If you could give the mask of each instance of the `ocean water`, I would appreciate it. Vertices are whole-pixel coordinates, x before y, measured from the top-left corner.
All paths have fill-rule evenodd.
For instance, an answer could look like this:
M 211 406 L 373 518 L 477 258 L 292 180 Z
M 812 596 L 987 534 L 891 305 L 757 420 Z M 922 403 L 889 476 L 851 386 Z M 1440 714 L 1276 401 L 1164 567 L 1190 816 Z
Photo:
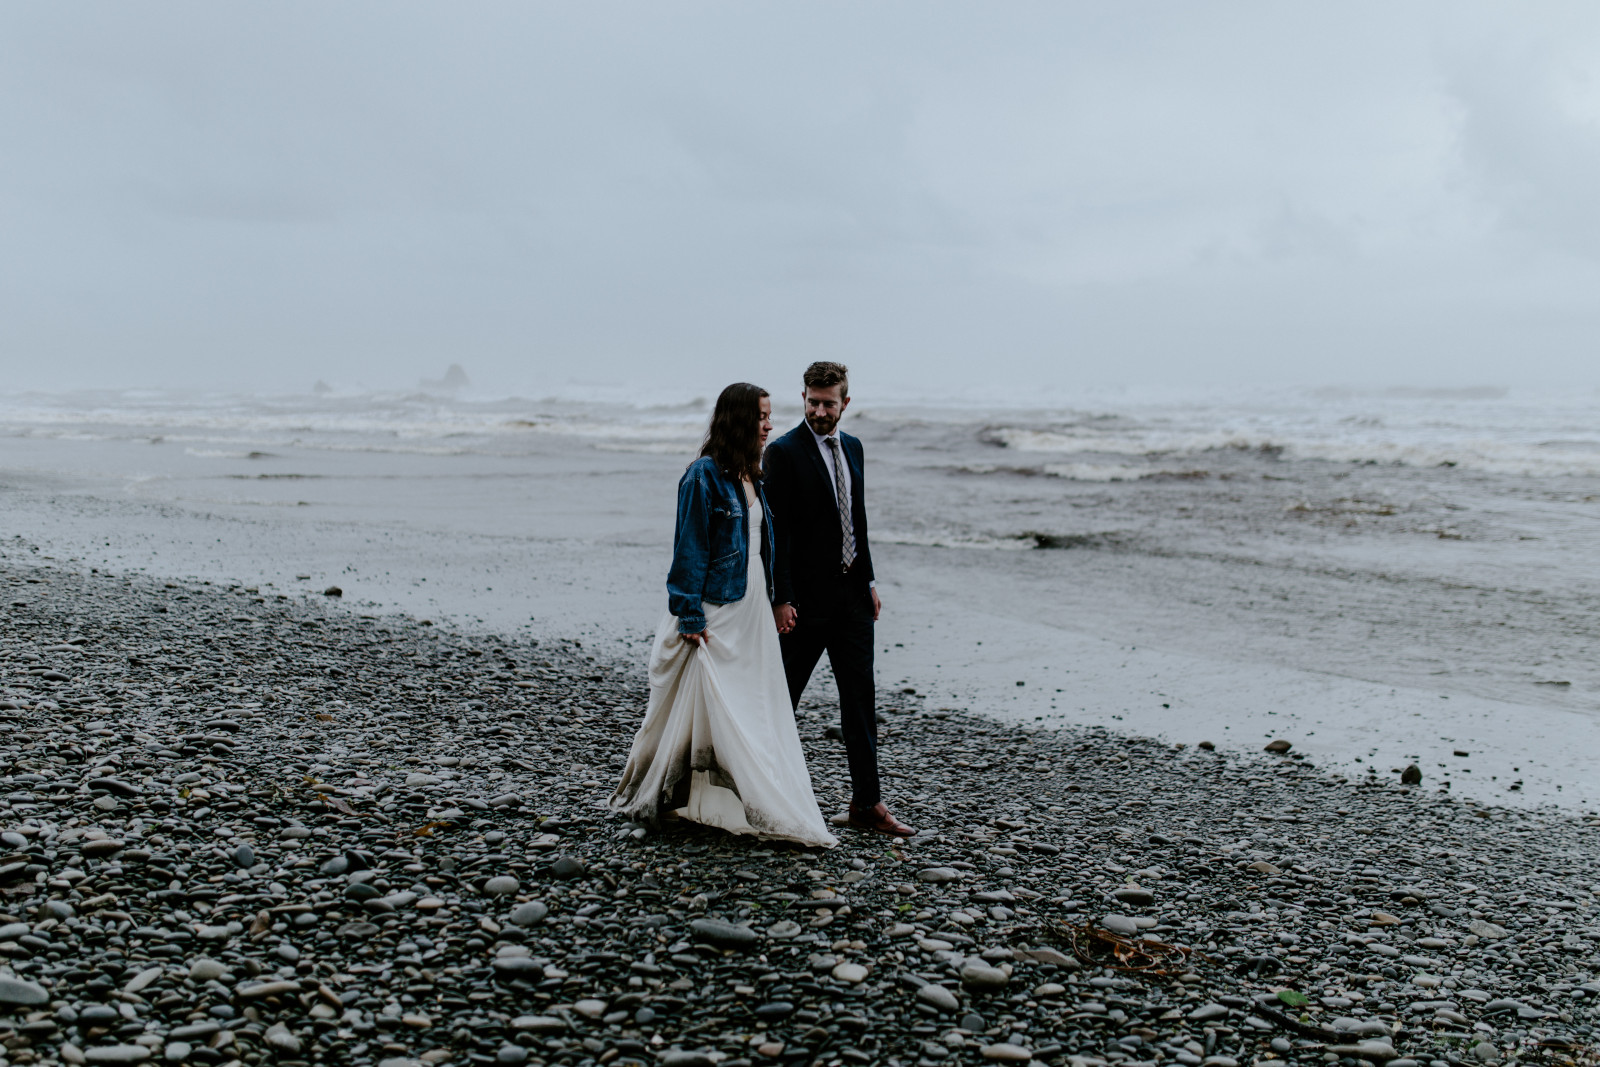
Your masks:
M 873 545 L 886 602 L 879 675 L 926 700 L 1039 723 L 1093 722 L 1197 741 L 1298 722 L 1298 745 L 1355 773 L 1421 760 L 1456 789 L 1554 800 L 1589 795 L 1587 761 L 1600 753 L 1600 667 L 1594 654 L 1600 608 L 1600 393 L 1499 390 L 1148 390 L 1015 395 L 855 397 L 845 425 L 866 442 Z M 289 591 L 337 577 L 356 606 L 574 637 L 627 662 L 661 611 L 676 479 L 700 441 L 710 409 L 706 396 L 575 390 L 538 398 L 416 392 L 259 395 L 134 391 L 0 395 L 0 488 L 10 530 L 58 557 L 155 574 L 272 582 Z M 1504 767 L 1466 767 L 1451 753 L 1468 743 L 1503 753 Z M 779 430 L 799 421 L 799 409 L 777 403 Z
M 1527 478 L 1600 475 L 1600 390 L 1522 392 L 1500 389 L 1283 389 L 1234 390 L 1103 390 L 1071 395 L 856 398 L 853 411 L 905 436 L 957 434 L 979 445 L 972 471 L 1011 470 L 1081 481 L 1114 481 L 1204 472 L 1208 456 L 1258 450 L 1283 460 L 1455 468 Z M 0 394 L 0 434 L 8 437 L 181 442 L 202 457 L 240 458 L 272 448 L 409 453 L 515 455 L 535 448 L 547 434 L 588 439 L 596 448 L 690 454 L 700 438 L 710 409 L 707 398 L 682 389 L 675 395 L 630 396 L 624 389 L 590 389 L 535 399 L 418 392 L 275 395 L 146 390 Z

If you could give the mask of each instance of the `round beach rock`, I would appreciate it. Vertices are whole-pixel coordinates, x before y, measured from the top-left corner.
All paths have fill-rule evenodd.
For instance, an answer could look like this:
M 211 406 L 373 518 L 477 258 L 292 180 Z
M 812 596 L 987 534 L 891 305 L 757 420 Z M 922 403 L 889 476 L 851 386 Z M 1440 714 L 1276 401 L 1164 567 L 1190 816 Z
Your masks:
M 866 980 L 870 973 L 867 967 L 857 963 L 849 962 L 841 962 L 831 969 L 831 977 L 835 980 L 849 984 L 858 984 Z
M 5 975 L 0 975 L 0 1005 L 16 1007 L 32 1007 L 48 1003 L 49 995 L 43 987 L 31 982 Z
M 490 895 L 509 895 L 514 894 L 520 889 L 520 882 L 516 877 L 508 875 L 503 875 L 489 878 L 484 886 L 484 892 Z
M 548 914 L 548 906 L 541 901 L 530 901 L 519 905 L 511 911 L 509 918 L 512 923 L 521 927 L 528 927 L 536 924 L 543 920 Z

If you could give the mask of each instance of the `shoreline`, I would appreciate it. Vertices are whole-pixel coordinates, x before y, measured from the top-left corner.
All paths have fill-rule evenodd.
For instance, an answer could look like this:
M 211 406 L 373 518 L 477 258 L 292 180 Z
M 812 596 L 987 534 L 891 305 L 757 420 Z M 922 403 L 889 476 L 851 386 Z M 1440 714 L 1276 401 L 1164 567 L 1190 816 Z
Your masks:
M 1455 688 L 1453 678 L 1385 678 L 1379 661 L 1363 672 L 1310 664 L 1258 632 L 1262 625 L 1312 625 L 1297 616 L 1310 592 L 1261 619 L 1196 617 L 1182 598 L 1230 586 L 1242 576 L 1208 561 L 1102 548 L 1068 552 L 999 553 L 875 542 L 887 611 L 877 633 L 879 684 L 916 689 L 929 704 L 965 708 L 1008 722 L 1086 725 L 1249 753 L 1275 736 L 1291 740 L 1299 752 L 1352 776 L 1394 777 L 1416 763 L 1430 789 L 1448 782 L 1461 799 L 1533 808 L 1548 802 L 1584 814 L 1600 810 L 1600 781 L 1589 771 L 1600 746 L 1600 718 L 1585 708 L 1587 687 L 1527 686 L 1547 697 L 1535 704 Z M 12 485 L 14 548 L 64 565 L 224 583 L 245 579 L 274 594 L 296 597 L 337 582 L 363 611 L 414 615 L 476 630 L 549 640 L 574 639 L 618 669 L 640 673 L 651 632 L 638 623 L 659 616 L 662 561 L 670 555 L 669 511 L 642 519 L 637 496 L 656 483 L 660 457 L 642 457 L 639 469 L 596 478 L 615 458 L 581 449 L 538 464 L 511 498 L 437 477 L 406 483 L 399 499 L 372 496 L 385 481 L 266 481 L 273 491 L 312 497 L 296 508 L 178 497 L 166 503 L 142 497 L 143 488 L 54 474 Z M 1334 584 L 1313 596 L 1332 602 L 1361 590 Z M 1380 614 L 1411 609 L 1381 601 L 1365 610 Z M 1178 581 L 1178 569 L 1202 569 L 1191 585 Z
M 1343 782 L 1296 756 L 1210 753 L 1090 727 L 1025 728 L 881 694 L 886 793 L 921 834 L 905 845 L 851 833 L 828 853 L 770 846 L 691 827 L 650 835 L 603 810 L 644 703 L 636 682 L 568 641 L 456 631 L 396 616 L 364 617 L 321 596 L 270 598 L 243 586 L 94 574 L 0 555 L 6 625 L 0 638 L 4 851 L 0 864 L 0 1012 L 10 1062 L 384 1063 L 973 1063 L 1010 1060 L 1185 1064 L 1578 1062 L 1591 1053 L 1600 989 L 1600 822 L 1559 810 L 1491 808 L 1426 790 Z M 1066 927 L 1121 930 L 1192 950 L 1167 977 L 1105 970 L 1074 956 Z M 844 758 L 822 707 L 803 707 L 802 736 L 824 812 L 843 804 Z

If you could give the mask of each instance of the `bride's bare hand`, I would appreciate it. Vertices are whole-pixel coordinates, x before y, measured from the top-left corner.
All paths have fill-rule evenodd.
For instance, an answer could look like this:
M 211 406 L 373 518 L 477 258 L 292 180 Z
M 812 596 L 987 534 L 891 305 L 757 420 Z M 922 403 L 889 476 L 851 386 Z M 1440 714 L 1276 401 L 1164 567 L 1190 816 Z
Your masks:
M 696 633 L 681 633 L 679 636 L 684 642 L 695 645 L 701 645 L 709 636 L 709 631 L 703 631 Z

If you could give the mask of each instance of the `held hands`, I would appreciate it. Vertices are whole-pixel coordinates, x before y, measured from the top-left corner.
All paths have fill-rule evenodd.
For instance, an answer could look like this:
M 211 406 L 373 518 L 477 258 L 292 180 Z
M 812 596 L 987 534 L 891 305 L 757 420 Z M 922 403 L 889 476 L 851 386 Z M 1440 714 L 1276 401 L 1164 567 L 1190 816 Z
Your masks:
M 709 630 L 704 630 L 696 633 L 680 633 L 679 636 L 681 640 L 692 645 L 700 646 L 709 638 Z
M 785 603 L 773 606 L 773 611 L 777 632 L 781 634 L 793 632 L 797 622 L 797 612 L 793 605 Z

